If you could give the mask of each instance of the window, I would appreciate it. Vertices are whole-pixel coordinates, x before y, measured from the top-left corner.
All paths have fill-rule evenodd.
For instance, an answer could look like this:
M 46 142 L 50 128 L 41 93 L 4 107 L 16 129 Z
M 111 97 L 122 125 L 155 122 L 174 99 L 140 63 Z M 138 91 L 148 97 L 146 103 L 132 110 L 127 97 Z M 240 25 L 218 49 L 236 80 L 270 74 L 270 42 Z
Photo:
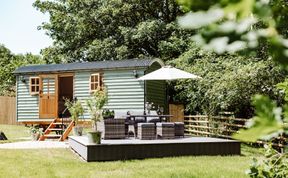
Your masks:
M 101 73 L 93 73 L 95 74 L 91 74 L 90 79 L 90 92 L 92 92 L 98 89 L 102 89 L 103 87 L 103 74 Z
M 30 77 L 30 93 L 31 95 L 35 95 L 39 94 L 40 84 L 39 84 L 40 82 L 39 77 Z

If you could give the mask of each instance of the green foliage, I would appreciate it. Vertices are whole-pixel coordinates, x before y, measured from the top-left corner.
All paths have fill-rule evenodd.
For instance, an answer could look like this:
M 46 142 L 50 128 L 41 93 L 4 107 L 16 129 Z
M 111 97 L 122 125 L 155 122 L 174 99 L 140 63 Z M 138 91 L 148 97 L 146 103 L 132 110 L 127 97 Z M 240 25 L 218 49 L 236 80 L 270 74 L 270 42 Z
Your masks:
M 191 7 L 193 3 L 201 3 L 194 0 L 192 4 L 187 0 L 179 1 L 184 8 L 195 11 L 187 14 L 177 20 L 182 27 L 190 29 L 199 29 L 197 34 L 192 38 L 204 49 L 211 50 L 219 54 L 224 54 L 238 52 L 245 52 L 240 54 L 248 56 L 258 56 L 267 61 L 272 58 L 284 66 L 288 63 L 287 57 L 287 40 L 282 37 L 286 35 L 280 29 L 280 22 L 287 23 L 282 20 L 286 18 L 286 14 L 281 15 L 278 11 L 282 6 L 286 8 L 286 2 L 279 0 L 264 1 L 246 0 L 225 1 L 227 0 L 210 1 L 207 5 L 203 12 L 203 8 L 193 9 Z M 251 129 L 241 132 L 242 135 L 241 139 L 255 140 L 256 138 L 260 138 L 267 134 L 271 134 L 283 131 L 283 125 L 282 120 L 287 120 L 282 118 L 281 108 L 277 108 L 275 103 L 264 97 L 256 96 L 254 102 L 256 109 L 256 114 L 251 125 Z M 238 73 L 239 65 L 234 64 L 238 70 L 235 76 L 225 79 L 231 83 L 222 83 L 217 85 L 229 86 L 231 84 L 245 94 L 251 92 L 255 93 L 249 86 L 250 80 L 246 80 L 245 87 L 248 86 L 249 90 L 241 90 L 242 87 L 235 85 L 233 81 L 237 80 L 240 76 L 245 76 L 245 73 L 252 75 L 258 70 L 251 68 L 243 73 Z M 268 75 L 263 72 L 262 77 L 254 77 L 260 79 L 258 83 L 266 83 L 265 81 L 272 81 L 267 86 L 262 89 L 267 90 L 271 90 L 276 83 L 282 79 L 274 81 L 274 75 Z M 226 72 L 224 68 L 223 75 L 224 77 Z M 273 68 L 266 68 L 266 71 L 270 70 Z M 257 54 L 254 52 L 265 51 Z M 254 60 L 252 64 L 257 64 Z M 217 95 L 221 98 L 223 95 Z M 229 89 L 226 93 L 230 93 Z M 241 98 L 238 98 L 241 103 Z M 263 43 L 267 45 L 262 46 Z M 258 92 L 263 94 L 264 92 Z
M 212 5 L 217 2 L 219 2 L 219 0 L 210 0 L 206 1 L 200 0 L 177 0 L 178 3 L 182 5 L 182 9 L 186 11 L 193 10 L 191 11 L 198 10 L 206 10 Z
M 37 0 L 33 5 L 42 12 L 50 14 L 50 21 L 43 24 L 40 28 L 46 30 L 48 35 L 54 40 L 54 45 L 45 49 L 41 52 L 47 62 L 49 63 L 70 62 L 80 60 L 90 61 L 101 60 L 117 60 L 147 56 L 150 57 L 157 57 L 165 60 L 177 57 L 186 49 L 190 34 L 179 28 L 174 22 L 177 16 L 182 13 L 174 0 L 118 0 L 101 1 L 97 0 L 87 0 L 83 1 L 73 0 L 68 1 L 58 0 L 51 0 L 43 1 Z
M 91 119 L 93 123 L 93 126 L 96 131 L 97 127 L 97 122 L 101 121 L 103 118 L 102 114 L 103 112 L 103 108 L 106 103 L 107 103 L 108 99 L 107 93 L 106 89 L 100 90 L 97 89 L 93 94 L 91 98 L 86 100 L 87 105 L 90 115 Z
M 286 78 L 284 82 L 279 83 L 275 86 L 280 90 L 282 91 L 280 92 L 283 92 L 285 97 L 284 98 L 285 101 L 288 102 L 288 79 Z
M 253 117 L 246 125 L 250 128 L 245 130 L 244 129 L 240 130 L 238 134 L 234 135 L 234 138 L 248 142 L 254 142 L 260 139 L 270 140 L 272 138 L 277 136 L 282 133 L 283 133 L 284 129 L 284 125 L 282 117 L 282 110 L 281 108 L 276 106 L 276 103 L 271 100 L 266 96 L 259 95 L 255 95 L 253 99 L 253 105 L 255 106 L 256 112 L 256 116 Z
M 282 102 L 282 97 L 279 96 L 279 91 L 273 86 L 284 80 L 284 72 L 278 67 L 273 64 L 271 60 L 261 60 L 252 56 L 248 57 L 243 57 L 239 55 L 218 55 L 214 53 L 203 50 L 193 44 L 190 48 L 190 50 L 171 63 L 177 67 L 202 77 L 202 80 L 182 80 L 172 84 L 175 90 L 174 99 L 181 102 L 185 101 L 187 112 L 191 113 L 196 112 L 211 114 L 218 114 L 219 111 L 234 111 L 237 117 L 252 117 L 253 113 L 253 108 L 251 105 L 251 97 L 255 94 L 259 93 L 268 95 L 280 103 Z
M 102 89 L 102 90 L 97 89 L 97 90 L 93 92 L 92 98 L 87 100 L 86 102 L 89 108 L 89 109 L 93 109 L 94 108 L 98 110 L 102 110 L 104 106 L 107 102 L 108 100 L 107 91 L 106 89 Z
M 114 118 L 115 114 L 114 110 L 104 109 L 103 110 L 102 114 L 105 120 L 105 118 Z
M 69 111 L 71 115 L 71 118 L 75 123 L 76 126 L 78 123 L 79 117 L 83 115 L 84 111 L 84 109 L 80 101 L 79 100 L 75 101 L 70 101 L 69 99 L 65 99 L 65 103 L 64 105 L 68 108 L 68 112 Z
M 38 125 L 34 125 L 36 126 L 31 126 L 29 129 L 30 133 L 32 136 L 36 134 L 41 135 L 45 134 L 43 132 L 43 128 L 39 128 L 41 127 Z
M 9 49 L 2 45 L 0 45 L 0 67 L 1 65 L 0 74 L 0 95 L 10 96 L 14 96 L 15 94 L 15 84 L 16 82 L 14 74 L 12 72 L 17 68 L 24 65 L 31 64 L 39 64 L 44 63 L 44 62 L 40 56 L 30 54 L 30 53 L 23 55 L 15 55 L 11 53 Z
M 266 144 L 265 149 L 266 147 L 265 159 L 261 160 L 260 161 L 255 158 L 253 159 L 253 163 L 251 164 L 249 169 L 247 173 L 250 177 L 257 178 L 263 178 L 261 177 L 270 178 L 283 178 L 287 177 L 288 173 L 288 168 L 287 170 L 288 164 L 288 154 L 283 153 L 279 153 L 273 149 L 271 145 L 267 146 Z
M 198 29 L 198 33 L 192 39 L 204 49 L 213 51 L 219 54 L 223 54 L 239 52 L 243 55 L 249 56 L 250 55 L 261 57 L 263 59 L 273 59 L 284 68 L 288 69 L 288 46 L 287 33 L 287 2 L 283 0 L 235 0 L 231 1 L 225 0 L 221 0 L 209 1 L 206 8 L 199 8 L 193 9 L 194 4 L 204 4 L 196 0 L 177 0 L 186 11 L 193 11 L 180 18 L 178 22 L 183 28 L 192 29 Z M 235 138 L 247 141 L 255 141 L 258 139 L 268 139 L 288 131 L 287 124 L 283 123 L 288 121 L 288 106 L 284 105 L 284 111 L 282 114 L 282 108 L 277 106 L 275 102 L 264 96 L 256 95 L 252 101 L 256 109 L 256 114 L 248 125 L 250 128 L 246 130 L 241 130 L 239 134 L 235 135 Z M 277 154 L 270 149 L 263 162 L 259 163 L 256 159 L 249 172 L 250 177 L 287 177 L 287 155 L 283 154 Z M 277 86 L 286 93 L 287 81 Z
M 259 1 L 251 0 L 236 0 L 232 1 L 222 0 L 208 2 L 206 9 L 198 8 L 195 12 L 191 12 L 180 18 L 178 21 L 182 27 L 190 29 L 196 29 L 201 28 L 198 33 L 193 39 L 205 49 L 212 50 L 220 54 L 227 53 L 242 52 L 255 53 L 263 48 L 263 43 L 266 43 L 270 45 L 265 45 L 266 52 L 276 61 L 285 66 L 288 64 L 288 45 L 286 37 L 287 37 L 287 15 L 286 11 L 288 7 L 286 1 L 280 0 L 263 0 Z M 195 3 L 198 4 L 202 4 L 197 1 L 193 1 L 192 5 L 190 0 L 178 0 L 185 9 L 194 10 L 191 6 Z
M 7 93 L 11 93 L 11 91 L 14 91 L 13 85 L 11 85 L 13 82 L 13 80 L 15 84 L 15 81 L 14 76 L 12 80 L 11 74 L 8 73 L 14 69 L 11 69 L 11 64 L 10 60 L 13 60 L 13 56 L 14 57 L 9 50 L 2 45 L 0 47 L 0 66 L 2 66 L 0 72 L 0 79 L 1 83 L 0 88 L 1 95 L 5 95 L 6 91 Z

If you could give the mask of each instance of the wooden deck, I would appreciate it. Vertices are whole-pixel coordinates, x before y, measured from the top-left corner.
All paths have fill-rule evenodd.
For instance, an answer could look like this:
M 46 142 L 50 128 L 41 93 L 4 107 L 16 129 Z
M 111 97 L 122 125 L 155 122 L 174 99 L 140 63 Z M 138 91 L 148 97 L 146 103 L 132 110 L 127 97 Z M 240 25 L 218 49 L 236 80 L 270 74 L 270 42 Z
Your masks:
M 132 139 L 110 140 L 102 140 L 102 144 L 98 145 L 88 143 L 88 140 L 86 136 L 78 137 L 72 135 L 69 139 L 69 144 L 71 148 L 77 153 L 85 160 L 89 162 L 92 161 L 103 161 L 124 160 L 135 159 L 154 158 L 169 157 L 178 156 L 201 155 L 240 155 L 240 142 L 231 140 L 211 138 L 205 137 L 189 137 L 167 140 L 146 140 Z

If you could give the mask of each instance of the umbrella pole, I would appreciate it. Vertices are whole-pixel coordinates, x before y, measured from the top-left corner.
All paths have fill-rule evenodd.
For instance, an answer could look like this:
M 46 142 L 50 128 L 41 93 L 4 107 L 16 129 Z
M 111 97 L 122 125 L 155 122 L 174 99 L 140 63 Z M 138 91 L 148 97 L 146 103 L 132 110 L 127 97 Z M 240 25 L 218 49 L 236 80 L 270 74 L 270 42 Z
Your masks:
M 166 108 L 166 113 L 170 114 L 169 113 L 169 98 L 168 100 L 169 96 L 169 91 L 167 85 L 168 87 L 167 82 L 165 79 L 165 97 L 166 95 L 165 100 L 166 104 L 165 102 Z
M 147 97 L 146 88 L 146 81 L 144 79 L 144 112 L 146 112 L 146 95 Z

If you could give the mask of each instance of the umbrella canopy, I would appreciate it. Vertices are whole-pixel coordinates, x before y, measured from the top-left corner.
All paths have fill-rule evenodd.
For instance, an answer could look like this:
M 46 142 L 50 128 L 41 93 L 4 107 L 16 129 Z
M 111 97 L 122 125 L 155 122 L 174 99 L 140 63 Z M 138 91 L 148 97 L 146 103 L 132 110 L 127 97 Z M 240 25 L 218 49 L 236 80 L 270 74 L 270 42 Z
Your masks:
M 137 79 L 140 80 L 168 80 L 185 79 L 197 79 L 202 78 L 198 76 L 173 67 L 169 66 L 165 66 L 161 68 L 148 74 L 143 76 Z

